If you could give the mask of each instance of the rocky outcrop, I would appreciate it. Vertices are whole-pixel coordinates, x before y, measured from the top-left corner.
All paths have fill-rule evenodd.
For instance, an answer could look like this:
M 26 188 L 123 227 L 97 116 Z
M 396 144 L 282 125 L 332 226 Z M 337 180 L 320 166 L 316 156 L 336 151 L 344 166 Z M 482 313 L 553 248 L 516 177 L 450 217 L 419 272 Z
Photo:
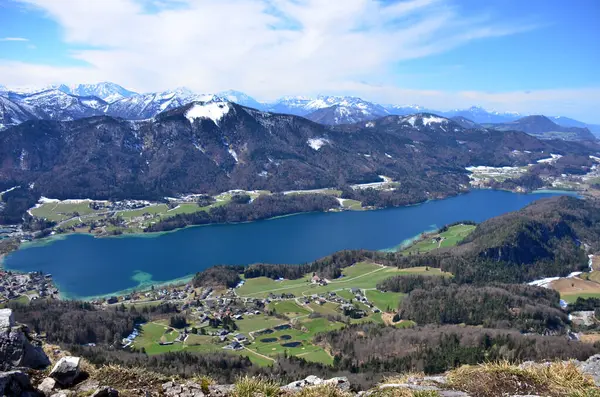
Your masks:
M 51 372 L 49 376 L 57 381 L 60 385 L 64 387 L 68 387 L 72 385 L 80 374 L 80 362 L 82 360 L 78 357 L 67 356 L 62 358 L 56 363 Z
M 5 371 L 24 367 L 38 369 L 48 366 L 51 363 L 39 344 L 28 337 L 26 328 L 21 326 L 16 326 L 13 317 L 11 309 L 0 309 L 0 369 Z
M 0 372 L 0 396 L 7 397 L 36 397 L 43 396 L 43 394 L 34 389 L 32 386 L 28 375 L 19 371 L 10 371 L 8 372 Z
M 322 386 L 326 386 L 330 385 L 335 387 L 343 391 L 348 391 L 350 388 L 350 383 L 346 377 L 338 377 L 325 380 L 313 375 L 311 375 L 302 380 L 293 382 L 281 388 L 282 391 L 292 392 L 296 392 L 300 391 L 305 388 L 309 387 Z
M 171 381 L 166 383 L 161 386 L 166 397 L 205 397 L 205 393 L 203 393 L 202 388 L 199 384 L 192 382 L 188 382 L 183 384 L 179 384 Z M 223 394 L 224 396 L 230 394 Z M 209 395 L 213 395 L 212 393 Z

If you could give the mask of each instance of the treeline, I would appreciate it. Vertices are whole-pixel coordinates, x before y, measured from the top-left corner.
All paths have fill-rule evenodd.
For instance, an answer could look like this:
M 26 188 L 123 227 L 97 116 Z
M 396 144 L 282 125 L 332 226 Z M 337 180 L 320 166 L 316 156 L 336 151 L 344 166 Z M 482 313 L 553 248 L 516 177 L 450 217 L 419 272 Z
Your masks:
M 596 345 L 567 340 L 562 336 L 524 335 L 516 331 L 487 329 L 478 327 L 450 326 L 428 326 L 409 329 L 400 329 L 372 324 L 351 325 L 340 330 L 317 335 L 314 342 L 328 344 L 334 356 L 334 365 L 337 370 L 347 370 L 354 372 L 379 373 L 421 371 L 430 374 L 437 374 L 464 364 L 475 364 L 487 361 L 506 360 L 513 362 L 551 360 L 585 359 L 599 352 L 600 348 Z
M 563 333 L 569 317 L 559 307 L 559 295 L 556 291 L 525 285 L 509 285 L 493 284 L 489 286 L 481 287 L 451 284 L 447 286 L 437 286 L 431 289 L 419 289 L 411 291 L 402 301 L 399 314 L 401 318 L 414 321 L 418 324 L 456 324 L 479 325 L 489 328 L 498 328 L 503 329 L 514 328 L 524 332 L 551 334 Z
M 28 217 L 27 210 L 36 204 L 40 196 L 39 192 L 37 190 L 28 188 L 28 186 L 21 186 L 16 181 L 0 182 L 0 191 L 8 190 L 13 187 L 18 187 L 2 195 L 0 203 L 0 225 L 5 224 L 18 224 L 22 223 L 24 219 Z
M 132 332 L 136 324 L 148 321 L 152 315 L 176 312 L 176 307 L 172 304 L 163 304 L 151 307 L 145 307 L 138 310 L 135 306 L 127 307 L 123 305 L 102 309 L 96 309 L 91 303 L 79 301 L 36 300 L 27 305 L 14 303 L 10 305 L 15 316 L 15 320 L 28 326 L 33 331 L 39 334 L 45 334 L 48 342 L 60 344 L 74 344 L 81 345 L 90 343 L 120 346 L 121 340 Z
M 397 275 L 381 281 L 376 286 L 378 290 L 386 292 L 393 292 L 408 293 L 417 289 L 430 290 L 440 286 L 448 286 L 452 281 L 450 278 L 441 276 L 406 275 Z
M 250 203 L 243 203 L 245 199 L 243 197 L 226 205 L 212 208 L 208 211 L 200 211 L 192 213 L 180 214 L 164 219 L 146 228 L 144 232 L 156 232 L 172 230 L 192 225 L 199 225 L 215 223 L 233 223 L 246 222 L 303 212 L 320 212 L 339 207 L 339 203 L 334 197 L 317 194 L 304 194 L 292 195 L 274 194 L 260 196 Z
M 440 199 L 457 195 L 461 193 L 460 185 L 464 183 L 464 175 L 445 173 L 436 173 L 427 178 L 402 175 L 394 178 L 399 187 L 389 190 L 385 190 L 369 188 L 361 189 L 352 189 L 349 185 L 341 186 L 342 198 L 357 200 L 361 202 L 363 206 L 371 206 L 380 208 L 404 206 L 424 202 L 431 199 Z
M 543 188 L 545 185 L 544 181 L 537 175 L 529 173 L 516 178 L 508 178 L 500 182 L 495 180 L 490 187 L 497 189 L 501 189 L 514 190 L 518 188 L 523 188 L 527 190 L 527 191 L 531 191 Z
M 235 287 L 241 280 L 240 275 L 244 270 L 244 266 L 214 266 L 196 274 L 191 282 L 194 287 L 216 287 L 220 286 L 230 288 Z

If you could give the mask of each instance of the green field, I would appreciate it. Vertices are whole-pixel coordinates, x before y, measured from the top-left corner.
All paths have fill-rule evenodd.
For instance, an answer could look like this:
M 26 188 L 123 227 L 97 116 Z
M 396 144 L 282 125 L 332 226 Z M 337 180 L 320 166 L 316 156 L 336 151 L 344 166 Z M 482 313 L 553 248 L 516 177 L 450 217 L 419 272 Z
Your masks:
M 442 233 L 429 233 L 425 235 L 420 239 L 410 246 L 403 250 L 403 253 L 407 254 L 414 253 L 424 253 L 440 248 L 445 248 L 455 246 L 473 231 L 477 227 L 474 225 L 461 225 L 451 226 L 448 230 Z M 433 239 L 439 239 L 437 241 Z
M 269 307 L 270 310 L 275 310 L 277 314 L 282 314 L 291 319 L 297 317 L 306 315 L 310 313 L 310 311 L 304 308 L 299 306 L 295 301 L 291 300 L 284 300 L 286 301 L 275 302 L 270 304 Z
M 586 298 L 600 298 L 600 293 L 582 293 L 580 294 L 561 294 L 561 299 L 565 300 L 568 303 L 573 303 L 580 297 L 585 299 Z
M 405 294 L 400 293 L 388 292 L 383 292 L 376 290 L 366 290 L 366 298 L 378 308 L 383 311 L 388 311 L 388 307 L 392 311 L 396 310 Z
M 343 269 L 343 277 L 331 281 L 327 286 L 321 286 L 309 283 L 312 274 L 308 274 L 301 279 L 293 280 L 276 281 L 269 278 L 263 277 L 254 278 L 246 280 L 245 284 L 237 290 L 238 296 L 261 297 L 265 297 L 272 293 L 276 294 L 287 293 L 293 294 L 297 297 L 323 293 L 353 288 L 366 289 L 374 289 L 379 281 L 396 275 L 409 274 L 442 275 L 450 276 L 450 273 L 444 273 L 439 269 L 433 268 L 419 267 L 404 269 L 393 268 L 365 262 L 361 262 Z
M 342 206 L 345 208 L 352 210 L 362 210 L 362 204 L 360 201 L 349 199 L 344 199 Z
M 292 328 L 273 332 L 273 333 L 262 335 L 256 335 L 256 339 L 248 348 L 265 356 L 275 357 L 286 352 L 290 355 L 300 356 L 307 360 L 319 362 L 327 364 L 331 364 L 333 359 L 322 348 L 311 343 L 314 336 L 319 333 L 343 328 L 343 324 L 331 322 L 324 318 L 318 318 L 314 319 L 303 319 L 297 327 L 301 329 Z M 302 344 L 295 347 L 286 347 L 281 344 L 299 342 Z M 283 339 L 282 336 L 289 337 L 289 339 Z
M 271 327 L 285 323 L 286 321 L 275 317 L 262 315 L 254 315 L 252 316 L 247 316 L 241 320 L 236 320 L 235 322 L 238 327 L 238 331 L 243 333 L 247 333 L 258 330 Z
M 45 203 L 38 207 L 31 210 L 31 214 L 36 217 L 48 219 L 48 220 L 58 222 L 69 219 L 75 216 L 77 216 L 76 213 L 80 215 L 87 215 L 98 212 L 89 207 L 89 202 L 75 203 L 70 203 L 59 202 L 55 203 Z

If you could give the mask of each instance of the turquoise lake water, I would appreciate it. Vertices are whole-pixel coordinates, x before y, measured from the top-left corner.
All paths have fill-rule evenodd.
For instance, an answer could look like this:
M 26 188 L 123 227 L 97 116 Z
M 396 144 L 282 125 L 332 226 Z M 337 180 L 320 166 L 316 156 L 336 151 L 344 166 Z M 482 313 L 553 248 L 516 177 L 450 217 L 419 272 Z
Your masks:
M 558 192 L 519 194 L 504 191 L 476 190 L 467 194 L 413 206 L 372 211 L 331 213 L 311 213 L 249 223 L 191 227 L 170 233 L 112 238 L 97 238 L 87 235 L 70 235 L 27 245 L 4 258 L 4 267 L 9 270 L 28 271 L 41 271 L 52 274 L 63 295 L 73 298 L 103 295 L 144 285 L 181 278 L 217 264 L 283 263 L 296 264 L 309 262 L 343 249 L 361 249 L 379 250 L 393 247 L 420 233 L 455 221 L 468 220 L 479 222 L 504 213 L 520 209 L 535 200 L 562 194 Z

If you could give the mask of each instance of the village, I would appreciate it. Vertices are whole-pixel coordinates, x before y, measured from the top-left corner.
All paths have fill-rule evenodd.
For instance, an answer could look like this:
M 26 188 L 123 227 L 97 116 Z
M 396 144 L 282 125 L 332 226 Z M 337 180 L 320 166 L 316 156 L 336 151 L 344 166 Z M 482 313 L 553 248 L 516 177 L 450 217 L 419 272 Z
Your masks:
M 17 301 L 23 303 L 27 303 L 32 300 L 41 299 L 59 299 L 59 291 L 53 284 L 51 275 L 34 272 L 24 274 L 5 271 L 0 269 L 0 304 L 5 303 L 11 300 Z

